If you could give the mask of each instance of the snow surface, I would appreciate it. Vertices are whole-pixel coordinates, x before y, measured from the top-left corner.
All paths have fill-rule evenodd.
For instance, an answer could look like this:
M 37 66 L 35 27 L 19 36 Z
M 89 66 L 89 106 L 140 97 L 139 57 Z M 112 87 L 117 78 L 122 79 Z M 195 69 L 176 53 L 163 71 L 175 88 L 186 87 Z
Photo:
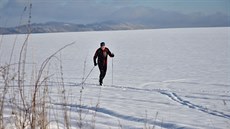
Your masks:
M 31 34 L 28 47 L 27 59 L 28 67 L 26 76 L 30 79 L 33 63 L 38 68 L 46 58 L 60 48 L 69 43 L 76 41 L 75 44 L 61 51 L 61 55 L 57 53 L 57 58 L 61 58 L 63 69 L 65 87 L 68 101 L 67 106 L 71 118 L 70 123 L 72 128 L 78 127 L 77 120 L 80 117 L 78 112 L 80 108 L 83 110 L 84 121 L 83 128 L 91 128 L 92 124 L 92 120 L 96 110 L 95 125 L 97 129 L 119 128 L 132 129 L 140 129 L 145 127 L 145 124 L 152 127 L 159 128 L 211 129 L 230 129 L 230 53 L 229 55 L 230 45 L 229 28 L 224 27 L 222 28 L 195 28 L 173 29 L 140 30 L 122 31 L 83 32 L 69 33 Z M 103 87 L 97 87 L 99 72 L 97 66 L 89 76 L 84 85 L 82 100 L 81 106 L 79 100 L 83 72 L 85 78 L 93 67 L 93 56 L 101 41 L 106 42 L 106 45 L 115 55 L 112 61 L 111 57 L 108 62 L 108 70 Z M 51 80 L 49 88 L 50 105 L 52 109 L 50 117 L 50 128 L 57 128 L 57 123 L 51 121 L 58 118 L 60 128 L 64 128 L 63 111 L 63 102 L 60 87 L 56 87 L 54 81 L 61 76 L 56 76 Z M 0 61 L 1 65 L 5 64 L 9 59 L 15 35 L 4 35 L 2 41 L 0 48 Z M 17 40 L 12 62 L 17 62 L 20 48 L 25 39 L 25 35 L 19 35 Z M 60 61 L 57 59 L 53 59 L 49 68 L 49 74 L 54 75 L 59 74 L 58 70 Z M 10 115 L 11 108 L 7 105 L 4 114 Z M 113 85 L 112 82 L 112 69 L 113 71 Z M 84 71 L 84 61 L 85 63 L 85 74 Z M 97 104 L 99 105 L 96 109 Z

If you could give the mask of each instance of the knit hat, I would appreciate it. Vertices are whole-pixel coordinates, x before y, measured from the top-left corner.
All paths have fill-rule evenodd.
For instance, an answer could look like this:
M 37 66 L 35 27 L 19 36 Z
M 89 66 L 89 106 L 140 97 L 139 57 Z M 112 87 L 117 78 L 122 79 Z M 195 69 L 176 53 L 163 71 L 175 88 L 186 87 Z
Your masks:
M 105 44 L 106 43 L 102 42 L 100 44 L 101 48 L 103 46 L 105 46 Z

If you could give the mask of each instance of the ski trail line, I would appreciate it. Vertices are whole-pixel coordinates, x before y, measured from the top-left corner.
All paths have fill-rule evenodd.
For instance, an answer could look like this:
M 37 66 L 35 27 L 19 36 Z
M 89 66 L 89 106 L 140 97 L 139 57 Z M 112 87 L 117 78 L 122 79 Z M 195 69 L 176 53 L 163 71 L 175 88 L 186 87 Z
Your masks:
M 171 92 L 166 89 L 154 88 L 156 89 L 146 89 L 131 87 L 124 86 L 112 85 L 105 85 L 105 87 L 116 88 L 121 89 L 125 89 L 137 91 L 154 92 L 155 92 L 159 93 L 168 97 L 172 100 L 183 105 L 184 106 L 186 106 L 192 109 L 198 110 L 205 113 L 215 116 L 220 117 L 227 119 L 229 119 L 230 121 L 230 114 L 226 114 L 222 112 L 206 108 L 200 105 L 195 104 L 190 102 L 186 100 L 184 100 L 175 93 Z M 89 85 L 97 87 L 99 86 L 96 86 L 97 84 L 86 83 L 86 85 Z M 75 84 L 75 86 L 79 86 L 77 85 Z
M 188 101 L 183 99 L 180 97 L 175 93 L 174 93 L 167 91 L 163 90 L 165 91 L 161 90 L 163 91 L 157 91 L 163 95 L 165 95 L 171 99 L 172 100 L 183 105 L 188 107 L 192 109 L 195 109 L 208 114 L 215 116 L 221 117 L 227 119 L 229 119 L 230 121 L 230 114 L 226 114 L 222 112 L 206 108 L 200 105 L 194 104 Z

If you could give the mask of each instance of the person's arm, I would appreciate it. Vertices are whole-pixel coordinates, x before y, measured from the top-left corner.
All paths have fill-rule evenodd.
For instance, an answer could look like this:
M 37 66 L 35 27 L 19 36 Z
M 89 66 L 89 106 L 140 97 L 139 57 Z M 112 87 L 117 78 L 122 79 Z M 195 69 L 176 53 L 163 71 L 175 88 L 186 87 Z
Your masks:
M 94 67 L 95 66 L 97 65 L 96 60 L 98 56 L 98 50 L 97 50 L 94 55 L 93 59 L 94 63 Z
M 107 47 L 108 53 L 108 54 L 110 57 L 114 57 L 114 54 L 110 52 L 110 51 Z

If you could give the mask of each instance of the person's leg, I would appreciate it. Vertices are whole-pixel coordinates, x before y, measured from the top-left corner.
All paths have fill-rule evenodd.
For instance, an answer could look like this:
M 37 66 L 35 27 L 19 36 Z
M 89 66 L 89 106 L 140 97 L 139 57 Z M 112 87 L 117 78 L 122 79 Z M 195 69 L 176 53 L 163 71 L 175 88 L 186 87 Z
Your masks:
M 103 70 L 104 74 L 103 72 L 103 80 L 105 76 L 107 71 L 107 65 L 104 65 Z
M 98 65 L 99 67 L 100 72 L 99 79 L 99 84 L 102 85 L 103 81 L 102 83 L 103 79 L 103 74 L 104 74 L 103 70 L 103 66 L 102 65 Z
M 105 66 L 102 66 L 98 69 L 100 69 L 100 73 L 99 82 L 101 86 L 103 84 L 103 80 L 106 74 L 107 69 L 107 65 L 103 65 Z

